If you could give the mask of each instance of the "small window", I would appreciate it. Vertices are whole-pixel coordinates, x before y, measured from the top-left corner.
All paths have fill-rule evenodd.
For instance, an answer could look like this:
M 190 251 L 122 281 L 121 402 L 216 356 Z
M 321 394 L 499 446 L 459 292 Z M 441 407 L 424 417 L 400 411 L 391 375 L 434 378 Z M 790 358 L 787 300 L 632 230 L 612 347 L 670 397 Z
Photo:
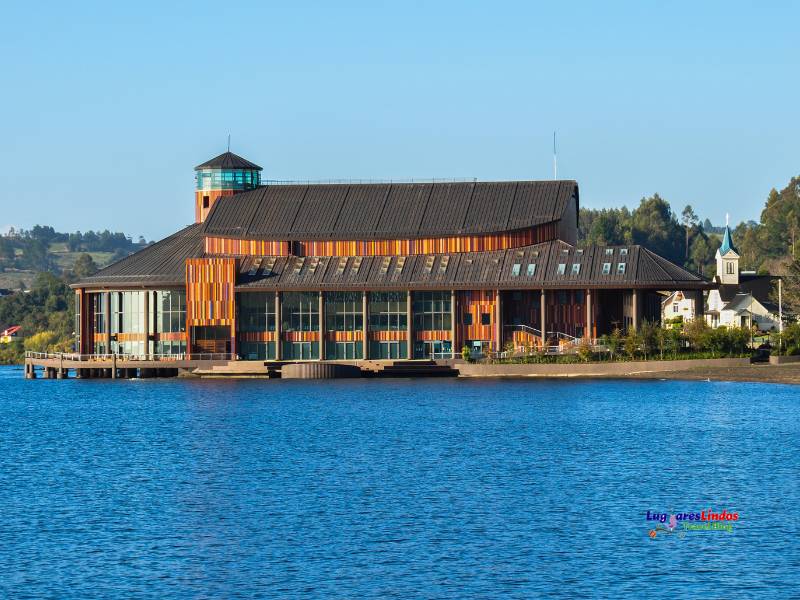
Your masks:
M 576 275 L 580 273 L 580 264 L 578 263 L 574 263 L 573 262 L 571 271 L 572 275 Z
M 305 258 L 298 258 L 295 263 L 293 271 L 294 275 L 298 275 L 302 269 L 303 265 L 304 267 Z
M 561 253 L 564 255 L 568 255 L 569 254 L 569 250 L 567 249 L 562 249 Z
M 202 204 L 204 209 L 210 208 L 209 207 L 209 200 L 210 202 L 209 196 L 203 196 Z
M 612 249 L 614 248 L 606 248 L 605 251 L 605 255 L 610 256 L 608 255 L 613 255 L 614 250 Z
M 448 255 L 449 256 L 445 256 L 440 259 L 439 268 L 439 272 L 443 274 L 446 273 L 449 264 L 450 256 Z
M 527 265 L 527 276 L 530 277 L 534 276 L 536 268 L 536 264 L 532 263 L 531 263 Z
M 539 251 L 537 250 L 538 251 L 533 251 L 532 255 L 533 257 L 538 258 L 539 256 Z
M 565 263 L 559 263 L 557 269 L 557 274 L 560 275 L 564 275 L 565 273 L 566 266 Z
M 611 262 L 607 262 L 602 264 L 602 275 L 606 275 L 610 274 L 611 268 Z
M 674 313 L 678 313 L 679 311 L 679 304 L 677 303 L 673 303 L 673 311 Z
M 491 325 L 491 314 L 489 313 L 481 313 L 481 325 L 487 326 L 486 325 Z
M 520 275 L 521 265 L 520 263 L 515 263 L 512 265 L 511 276 L 516 277 Z
M 397 258 L 397 260 L 395 268 L 395 272 L 398 274 L 402 273 L 406 260 L 406 256 L 402 256 Z
M 361 265 L 363 261 L 363 257 L 359 256 L 354 259 L 352 266 L 352 273 L 357 274 L 359 272 Z
M 727 274 L 734 274 L 734 267 L 733 262 L 727 262 Z
M 347 262 L 347 258 L 340 258 L 337 268 L 336 274 L 340 276 L 342 275 L 345 269 Z
M 619 250 L 621 256 L 627 255 L 628 253 L 628 249 L 626 248 L 621 248 L 620 251 Z
M 463 325 L 467 326 L 471 326 L 473 323 L 472 313 L 464 313 L 463 316 Z
M 621 262 L 619 264 L 618 262 L 617 273 L 620 274 L 625 274 L 626 264 Z
M 388 256 L 383 258 L 379 272 L 381 276 L 385 276 L 387 274 L 389 266 L 390 266 L 391 258 L 392 257 Z
M 431 273 L 435 258 L 434 256 L 428 256 L 424 265 L 424 272 L 427 273 Z
M 312 258 L 308 269 L 311 274 L 314 274 L 319 264 L 320 260 L 318 257 L 313 257 L 315 258 Z
M 577 249 L 576 251 L 576 255 L 583 255 L 584 251 L 583 249 Z

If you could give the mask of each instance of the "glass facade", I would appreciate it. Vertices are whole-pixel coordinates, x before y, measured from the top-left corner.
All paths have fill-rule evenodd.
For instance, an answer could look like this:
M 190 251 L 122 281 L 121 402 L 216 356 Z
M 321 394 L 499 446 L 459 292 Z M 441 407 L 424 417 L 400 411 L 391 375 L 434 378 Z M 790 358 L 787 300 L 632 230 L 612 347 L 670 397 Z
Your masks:
M 363 297 L 361 292 L 328 292 L 324 294 L 325 312 L 325 331 L 330 332 L 350 332 L 363 331 Z M 349 340 L 345 341 L 327 340 L 326 345 L 325 358 L 332 360 L 350 360 L 363 358 L 363 345 L 362 341 Z
M 311 331 L 319 331 L 319 294 L 315 292 L 286 292 L 282 294 L 281 311 L 282 320 L 281 325 L 282 332 Z
M 430 292 L 414 292 L 412 298 L 413 320 L 414 331 L 449 332 L 452 324 L 451 305 L 451 291 L 432 291 Z M 417 340 L 414 345 L 414 358 L 439 358 L 450 357 L 452 350 L 451 341 L 444 339 Z
M 157 354 L 185 354 L 187 350 L 186 336 L 178 334 L 186 334 L 186 293 L 182 290 L 167 290 L 163 291 L 150 292 L 152 296 L 150 302 L 151 312 L 155 306 L 155 319 L 150 318 L 150 333 L 154 335 L 156 328 L 160 338 L 184 338 L 182 339 L 160 339 L 156 342 L 150 344 L 152 351 Z
M 237 298 L 238 314 L 237 323 L 239 333 L 255 333 L 274 332 L 276 328 L 275 301 L 275 294 L 271 292 L 256 292 L 254 293 L 238 293 Z M 265 341 L 242 340 L 239 344 L 239 355 L 246 360 L 272 360 L 276 359 L 275 342 Z
M 414 292 L 413 297 L 413 323 L 415 331 L 449 331 L 451 327 L 451 291 L 432 291 L 430 292 Z
M 217 190 L 221 189 L 246 190 L 255 188 L 260 185 L 260 171 L 256 170 L 220 169 L 205 169 L 196 173 L 196 186 L 197 190 Z
M 144 334 L 144 296 L 146 292 L 140 291 L 126 291 L 124 292 L 111 292 L 111 332 L 112 336 L 111 351 L 121 354 L 141 355 L 145 353 L 144 340 L 119 339 L 121 334 Z
M 368 297 L 369 331 L 406 331 L 408 324 L 408 296 L 406 292 L 371 292 Z M 407 359 L 408 350 L 406 340 L 395 341 L 371 340 L 369 344 L 369 357 L 375 359 Z
M 92 294 L 92 305 L 93 315 L 92 319 L 93 325 L 93 330 L 95 338 L 92 344 L 92 353 L 99 354 L 107 354 L 109 350 L 106 345 L 105 339 L 100 337 L 106 334 L 108 330 L 108 323 L 106 311 L 106 299 L 109 292 L 100 292 Z
M 407 294 L 403 292 L 374 292 L 369 294 L 368 302 L 369 320 L 369 331 L 405 331 L 407 327 Z
M 281 332 L 319 332 L 319 294 L 315 292 L 284 292 L 281 298 Z M 282 358 L 289 360 L 314 360 L 319 359 L 320 344 L 316 341 L 282 341 Z

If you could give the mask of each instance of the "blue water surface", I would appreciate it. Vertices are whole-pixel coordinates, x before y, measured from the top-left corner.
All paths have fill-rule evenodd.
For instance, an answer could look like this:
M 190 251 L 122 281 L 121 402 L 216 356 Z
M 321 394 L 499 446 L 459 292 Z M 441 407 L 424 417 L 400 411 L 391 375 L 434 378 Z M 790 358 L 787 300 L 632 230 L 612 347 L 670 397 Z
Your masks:
M 0 368 L 0 597 L 104 598 L 163 597 L 226 598 L 548 598 L 697 597 L 710 598 L 797 597 L 800 478 L 800 388 L 767 384 L 654 381 L 406 380 L 277 381 L 107 380 L 25 381 L 19 368 Z M 709 508 L 740 513 L 733 533 L 713 531 L 648 536 L 647 511 L 701 511 Z

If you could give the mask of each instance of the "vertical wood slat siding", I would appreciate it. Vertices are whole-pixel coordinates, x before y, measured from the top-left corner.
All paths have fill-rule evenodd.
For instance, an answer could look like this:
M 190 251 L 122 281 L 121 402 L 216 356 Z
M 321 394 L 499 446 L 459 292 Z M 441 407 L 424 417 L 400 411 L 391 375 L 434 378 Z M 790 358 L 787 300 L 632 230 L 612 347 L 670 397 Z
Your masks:
M 235 316 L 235 288 L 237 267 L 235 259 L 225 258 L 186 259 L 186 311 L 187 326 L 234 326 Z
M 384 331 L 369 331 L 368 334 L 369 339 L 373 341 L 407 341 L 407 332 L 404 330 L 391 331 L 393 330 L 386 330 Z
M 233 190 L 196 190 L 195 195 L 195 222 L 199 223 L 204 221 L 216 201 L 221 197 L 234 195 L 235 191 Z M 203 196 L 208 196 L 209 200 L 209 204 L 207 208 L 203 207 Z
M 319 331 L 290 331 L 282 333 L 282 340 L 290 342 L 314 342 L 319 341 Z
M 248 342 L 271 342 L 276 340 L 276 332 L 272 331 L 260 332 L 238 332 L 237 339 L 241 342 L 243 341 Z
M 299 256 L 372 256 L 437 254 L 495 251 L 541 243 L 555 239 L 557 227 L 553 222 L 539 226 L 510 233 L 487 235 L 397 240 L 304 241 L 297 242 L 236 239 L 208 236 L 204 238 L 205 253 L 219 255 L 262 256 L 287 256 L 293 254 Z
M 572 336 L 576 336 L 576 327 L 585 327 L 586 316 L 585 303 L 578 304 L 576 301 L 576 292 L 580 292 L 583 290 L 554 290 L 546 294 L 546 325 L 548 331 L 565 333 Z M 562 292 L 567 294 L 567 300 L 566 304 L 559 303 L 559 297 Z
M 290 256 L 290 242 L 280 241 L 250 240 L 211 237 L 207 236 L 204 240 L 205 253 L 219 255 L 264 256 Z
M 456 314 L 457 324 L 457 343 L 462 344 L 468 340 L 477 340 L 494 342 L 494 332 L 496 324 L 496 292 L 492 290 L 471 290 L 456 292 L 457 306 Z M 490 313 L 490 325 L 481 325 L 481 313 Z M 464 314 L 470 314 L 472 318 L 472 325 L 464 325 Z
M 451 330 L 418 330 L 414 332 L 415 341 L 436 341 L 451 340 Z
M 325 338 L 327 341 L 344 342 L 354 342 L 363 340 L 363 333 L 361 330 L 347 331 L 340 331 L 330 330 L 325 333 Z

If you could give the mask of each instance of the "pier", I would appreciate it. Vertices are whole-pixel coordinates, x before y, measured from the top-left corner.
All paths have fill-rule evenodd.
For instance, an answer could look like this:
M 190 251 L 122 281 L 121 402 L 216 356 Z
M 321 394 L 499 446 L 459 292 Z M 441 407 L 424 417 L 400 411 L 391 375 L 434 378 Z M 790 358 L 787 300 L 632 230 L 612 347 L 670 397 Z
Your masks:
M 159 355 L 142 356 L 110 354 L 95 355 L 27 352 L 24 365 L 25 379 L 62 379 L 73 377 L 84 379 L 122 379 L 168 377 L 189 377 L 227 379 L 243 378 L 254 379 L 327 379 L 355 377 L 437 377 L 458 376 L 458 370 L 448 360 L 411 360 L 299 361 L 238 360 L 230 354 Z

